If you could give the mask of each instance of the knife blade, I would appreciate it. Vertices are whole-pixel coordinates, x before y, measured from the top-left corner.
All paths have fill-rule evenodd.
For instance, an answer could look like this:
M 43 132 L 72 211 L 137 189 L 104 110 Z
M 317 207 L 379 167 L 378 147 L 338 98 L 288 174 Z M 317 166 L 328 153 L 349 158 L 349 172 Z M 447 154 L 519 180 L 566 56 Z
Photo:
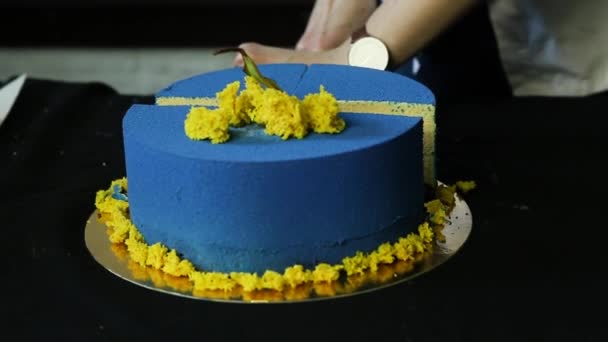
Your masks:
M 0 90 L 0 127 L 8 115 L 13 105 L 19 94 L 27 76 L 27 74 L 22 74 L 2 87 Z

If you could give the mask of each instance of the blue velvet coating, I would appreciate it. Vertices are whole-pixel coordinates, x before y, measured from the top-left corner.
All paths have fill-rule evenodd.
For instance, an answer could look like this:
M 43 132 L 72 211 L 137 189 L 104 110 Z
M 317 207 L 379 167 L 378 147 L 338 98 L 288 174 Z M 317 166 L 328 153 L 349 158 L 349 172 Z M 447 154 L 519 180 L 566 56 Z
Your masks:
M 231 138 L 227 143 L 215 145 L 205 141 L 192 141 L 185 136 L 183 125 L 189 107 L 133 105 L 123 120 L 125 150 L 131 218 L 149 244 L 159 242 L 176 249 L 201 269 L 226 272 L 237 271 L 262 273 L 269 268 L 281 272 L 284 268 L 296 264 L 312 267 L 319 262 L 337 263 L 358 251 L 370 252 L 381 243 L 391 241 L 414 230 L 423 218 L 422 122 L 420 118 L 355 113 L 342 115 L 348 125 L 342 133 L 334 135 L 312 133 L 302 140 L 292 139 L 286 141 L 264 134 L 263 128 L 253 125 L 231 130 Z M 376 94 L 375 98 L 354 86 L 364 89 L 372 74 L 393 78 L 385 73 L 360 68 L 312 66 L 292 84 L 293 92 L 301 97 L 310 92 L 317 92 L 321 82 L 340 99 L 366 99 L 401 101 L 429 100 L 426 88 L 400 76 L 402 84 L 390 83 L 404 91 L 394 93 L 369 91 Z M 243 74 L 229 70 L 212 77 L 218 84 L 200 83 L 197 88 L 214 88 L 213 94 L 231 80 L 242 79 Z M 172 87 L 168 96 L 192 96 L 195 83 L 182 81 L 184 88 Z M 333 78 L 350 80 L 341 86 Z M 196 96 L 214 96 L 199 91 Z M 181 93 L 187 87 L 191 93 Z
M 241 88 L 244 88 L 244 73 L 242 69 L 237 67 L 194 76 L 177 82 L 158 92 L 156 96 L 179 97 L 215 97 L 215 94 L 223 89 L 227 84 L 237 80 L 241 82 Z M 289 93 L 293 92 L 308 67 L 302 64 L 268 64 L 258 66 L 261 73 L 265 76 L 274 79 L 282 89 Z
M 435 104 L 435 100 L 431 91 L 423 85 L 409 78 L 395 73 L 365 68 L 355 68 L 347 66 L 327 65 L 312 65 L 307 69 L 304 77 L 306 81 L 298 84 L 295 93 L 300 97 L 305 94 L 318 92 L 321 84 L 339 99 L 344 100 L 362 100 L 403 102 L 423 104 Z
M 131 214 L 134 222 L 149 243 L 161 242 L 181 252 L 196 265 L 206 270 L 260 272 L 269 268 L 280 271 L 296 262 L 311 267 L 318 261 L 335 263 L 358 250 L 368 251 L 383 242 L 392 240 L 415 227 L 421 217 L 423 195 L 421 157 L 421 123 L 419 118 L 396 117 L 392 118 L 366 114 L 344 114 L 348 129 L 337 135 L 312 134 L 305 139 L 284 141 L 260 133 L 236 135 L 228 143 L 217 145 L 189 140 L 183 133 L 183 123 L 188 107 L 133 106 L 124 119 L 125 145 Z M 402 223 L 401 229 L 385 230 L 398 220 Z M 262 130 L 252 125 L 251 131 Z M 287 159 L 283 151 L 289 151 Z

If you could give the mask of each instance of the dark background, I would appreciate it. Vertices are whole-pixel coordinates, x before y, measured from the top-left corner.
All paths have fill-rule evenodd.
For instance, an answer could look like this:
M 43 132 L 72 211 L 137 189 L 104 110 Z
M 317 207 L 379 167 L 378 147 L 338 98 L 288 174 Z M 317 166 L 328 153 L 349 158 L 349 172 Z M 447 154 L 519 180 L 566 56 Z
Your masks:
M 34 0 L 27 1 L 5 0 L 0 5 L 0 32 L 11 32 L 0 37 L 0 47 L 86 47 L 94 49 L 108 47 L 134 47 L 189 48 L 234 46 L 246 41 L 256 41 L 265 44 L 292 47 L 303 32 L 314 0 L 237 0 L 219 1 L 189 0 L 169 1 L 121 0 L 93 1 L 59 0 L 52 1 Z M 481 3 L 459 20 L 417 55 L 423 67 L 415 78 L 432 89 L 441 102 L 453 101 L 473 93 L 482 96 L 511 96 L 511 91 L 500 63 L 493 33 L 487 14 L 486 2 Z
M 95 262 L 83 244 L 83 224 L 92 212 L 94 193 L 125 173 L 122 148 L 121 119 L 132 103 L 151 103 L 153 97 L 131 97 L 98 83 L 73 83 L 28 79 L 11 115 L 0 129 L 0 222 L 3 266 L 0 340 L 103 341 L 269 340 L 352 341 L 607 341 L 608 331 L 605 324 L 606 293 L 605 220 L 606 126 L 603 114 L 608 106 L 608 92 L 583 98 L 511 98 L 496 96 L 503 85 L 492 33 L 483 7 L 478 8 L 431 44 L 421 55 L 436 67 L 426 80 L 444 87 L 431 87 L 438 97 L 438 167 L 440 180 L 450 183 L 460 179 L 475 179 L 480 187 L 466 198 L 474 217 L 473 234 L 461 252 L 446 264 L 413 282 L 349 299 L 299 305 L 257 306 L 195 302 L 146 290 L 120 280 Z M 255 40 L 274 45 L 292 45 L 304 29 L 311 1 L 175 1 L 168 5 L 155 1 L 64 2 L 3 0 L 0 4 L 0 47 L 209 47 Z
M 122 1 L 118 0 L 96 1 L 58 0 L 51 1 L 37 0 L 24 1 L 18 0 L 3 0 L 0 6 L 2 32 L 11 32 L 10 36 L 2 34 L 0 45 L 11 46 L 100 46 L 199 47 L 237 44 L 245 40 L 258 40 L 263 39 L 266 43 L 276 45 L 293 44 L 303 29 L 314 1 L 308 0 L 228 0 L 224 1 L 190 0 L 165 1 L 157 0 L 134 0 Z

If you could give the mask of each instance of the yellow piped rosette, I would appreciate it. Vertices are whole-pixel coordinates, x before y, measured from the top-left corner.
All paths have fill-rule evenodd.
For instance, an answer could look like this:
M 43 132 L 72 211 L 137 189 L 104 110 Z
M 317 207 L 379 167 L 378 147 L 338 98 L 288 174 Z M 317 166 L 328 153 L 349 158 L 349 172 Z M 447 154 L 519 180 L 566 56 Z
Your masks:
M 246 88 L 239 93 L 240 82 L 236 81 L 229 84 L 221 91 L 216 94 L 217 108 L 212 110 L 205 107 L 192 107 L 187 115 L 184 126 L 186 135 L 193 140 L 209 140 L 214 144 L 226 142 L 230 137 L 229 128 L 242 126 L 252 123 L 263 125 L 267 134 L 279 136 L 283 139 L 295 138 L 302 139 L 311 131 L 318 133 L 340 133 L 345 127 L 345 121 L 338 116 L 339 110 L 336 98 L 321 86 L 319 92 L 305 96 L 303 100 L 279 90 L 271 88 L 263 88 L 252 76 L 245 76 Z
M 455 203 L 454 196 L 457 190 L 464 193 L 476 187 L 474 182 L 459 182 L 451 186 L 440 185 L 436 189 L 437 198 L 425 204 L 428 215 L 428 220 L 419 225 L 417 232 L 400 238 L 394 243 L 383 243 L 370 253 L 358 252 L 354 255 L 345 257 L 341 263 L 332 265 L 325 263 L 317 264 L 314 269 L 306 269 L 301 265 L 294 265 L 287 268 L 280 273 L 274 270 L 268 270 L 263 274 L 235 272 L 228 273 L 212 272 L 197 269 L 190 261 L 181 257 L 177 251 L 159 243 L 148 245 L 129 217 L 129 204 L 126 200 L 113 198 L 118 186 L 121 193 L 128 193 L 127 179 L 123 178 L 112 182 L 109 189 L 97 191 L 95 203 L 100 218 L 108 228 L 108 236 L 114 251 L 119 257 L 128 258 L 129 268 L 141 278 L 147 275 L 155 283 L 170 286 L 181 291 L 191 291 L 195 295 L 206 297 L 241 297 L 245 300 L 267 299 L 273 295 L 288 298 L 307 298 L 313 290 L 319 296 L 354 291 L 369 280 L 386 281 L 396 273 L 407 273 L 432 250 L 434 238 L 441 240 L 441 231 Z M 347 278 L 346 282 L 339 281 L 343 275 Z M 387 273 L 386 266 L 394 266 Z

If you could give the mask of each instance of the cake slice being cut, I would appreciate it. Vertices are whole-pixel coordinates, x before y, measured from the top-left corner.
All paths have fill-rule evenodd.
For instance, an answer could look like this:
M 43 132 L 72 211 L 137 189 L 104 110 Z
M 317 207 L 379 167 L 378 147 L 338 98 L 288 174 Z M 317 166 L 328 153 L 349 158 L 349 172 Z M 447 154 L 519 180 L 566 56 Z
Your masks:
M 434 187 L 436 182 L 435 159 L 435 99 L 433 93 L 423 85 L 399 74 L 371 69 L 334 65 L 273 64 L 259 65 L 260 72 L 271 78 L 275 79 L 286 92 L 302 97 L 307 94 L 318 92 L 320 83 L 337 97 L 341 113 L 363 113 L 419 117 L 423 119 L 423 146 L 424 180 L 427 185 Z M 243 72 L 239 67 L 195 76 L 175 83 L 156 94 L 156 105 L 177 105 L 217 107 L 216 94 L 227 84 L 235 80 L 242 80 Z

